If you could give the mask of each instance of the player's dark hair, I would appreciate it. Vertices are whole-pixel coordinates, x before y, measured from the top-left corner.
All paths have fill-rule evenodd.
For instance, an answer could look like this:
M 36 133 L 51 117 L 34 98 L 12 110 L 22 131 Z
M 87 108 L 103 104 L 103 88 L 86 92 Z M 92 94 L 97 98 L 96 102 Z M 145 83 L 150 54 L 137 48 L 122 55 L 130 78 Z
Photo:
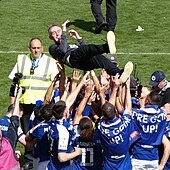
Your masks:
M 63 118 L 65 109 L 66 109 L 66 105 L 65 101 L 59 100 L 61 101 L 56 102 L 53 106 L 52 108 L 52 112 L 53 116 L 57 119 L 59 119 Z
M 161 101 L 161 97 L 155 89 L 153 92 L 152 90 L 148 96 L 148 99 L 150 104 L 154 104 L 159 105 Z
M 108 102 L 106 103 L 103 105 L 102 104 L 101 110 L 103 115 L 106 119 L 111 120 L 116 116 L 116 111 L 115 106 Z
M 88 141 L 92 139 L 94 128 L 93 127 L 92 120 L 91 122 L 90 118 L 86 117 L 85 117 L 81 118 L 81 119 L 79 123 L 80 132 L 80 136 L 84 139 Z
M 49 121 L 50 119 L 51 121 L 52 115 L 53 117 L 52 112 L 52 108 L 50 104 L 47 104 L 43 106 L 43 108 L 42 106 L 40 110 L 41 120 Z

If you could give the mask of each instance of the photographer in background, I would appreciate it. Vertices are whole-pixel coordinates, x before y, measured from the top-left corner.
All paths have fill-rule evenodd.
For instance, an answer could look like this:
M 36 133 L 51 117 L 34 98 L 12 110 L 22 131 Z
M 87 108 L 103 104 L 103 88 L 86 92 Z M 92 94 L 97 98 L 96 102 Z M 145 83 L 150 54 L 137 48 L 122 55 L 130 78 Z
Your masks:
M 145 88 L 143 88 L 143 87 L 138 76 L 137 65 L 135 62 L 133 76 L 130 77 L 130 90 L 132 101 L 132 107 L 135 108 L 133 107 L 138 108 L 140 108 L 140 104 L 139 99 L 141 99 L 142 89 L 142 87 L 145 92 Z
M 50 85 L 55 76 L 58 72 L 58 69 L 55 60 L 48 56 L 43 53 L 43 48 L 42 41 L 38 38 L 32 38 L 29 43 L 28 49 L 31 53 L 18 55 L 17 63 L 15 65 L 11 73 L 10 72 L 9 78 L 13 80 L 13 85 L 12 83 L 11 87 L 16 85 L 17 84 L 22 87 L 26 91 L 22 95 L 20 99 L 20 103 L 23 108 L 23 115 L 21 119 L 21 126 L 23 130 L 24 133 L 26 134 L 28 130 L 28 122 L 31 114 L 35 107 L 35 104 L 36 100 L 44 98 L 46 91 Z M 25 152 L 26 165 L 24 166 L 28 167 L 32 167 L 32 161 L 29 161 L 28 157 L 27 156 L 27 149 Z M 14 103 L 14 98 L 12 94 L 14 88 L 11 88 L 10 97 L 10 104 Z
M 161 95 L 162 99 L 160 105 L 160 107 L 164 107 L 163 108 L 169 116 L 170 114 L 170 83 L 167 79 L 166 81 L 166 77 L 164 73 L 165 72 L 163 72 L 159 70 L 158 70 L 153 73 L 152 74 L 150 80 L 150 85 L 151 85 L 153 89 L 157 90 L 160 95 Z

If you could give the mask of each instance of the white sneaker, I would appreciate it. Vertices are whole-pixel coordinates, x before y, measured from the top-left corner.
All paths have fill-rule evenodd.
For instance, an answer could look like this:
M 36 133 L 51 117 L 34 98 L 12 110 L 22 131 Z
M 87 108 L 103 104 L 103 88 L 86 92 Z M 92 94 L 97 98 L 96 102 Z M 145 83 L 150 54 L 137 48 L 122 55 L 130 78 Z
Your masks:
M 124 70 L 122 74 L 119 79 L 120 79 L 121 83 L 125 83 L 130 76 L 133 70 L 133 64 L 130 60 L 129 62 L 127 62 L 124 68 Z
M 108 31 L 107 36 L 107 40 L 109 48 L 110 54 L 115 54 L 116 52 L 115 39 L 115 35 L 113 31 Z

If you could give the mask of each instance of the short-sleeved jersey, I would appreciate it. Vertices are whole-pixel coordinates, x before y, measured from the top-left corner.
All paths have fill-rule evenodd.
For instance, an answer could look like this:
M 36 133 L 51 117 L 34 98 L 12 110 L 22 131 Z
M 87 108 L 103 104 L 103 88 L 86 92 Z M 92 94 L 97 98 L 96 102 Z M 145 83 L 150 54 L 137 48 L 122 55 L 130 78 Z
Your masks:
M 49 122 L 46 122 L 38 124 L 34 130 L 33 131 L 31 130 L 29 135 L 30 135 L 31 138 L 37 138 L 37 142 L 35 148 L 34 156 L 35 158 L 39 158 L 40 160 L 39 162 L 45 161 L 50 159 L 50 151 L 49 153 L 50 148 L 50 144 L 51 144 L 48 138 L 49 124 Z
M 159 146 L 162 142 L 162 138 L 164 134 L 165 130 L 166 122 L 166 115 L 164 111 L 160 109 L 159 109 L 157 105 L 148 105 L 143 109 L 133 109 L 132 117 L 137 129 L 141 134 L 140 139 L 136 142 L 132 148 L 132 158 L 142 160 L 158 160 L 158 144 Z
M 74 125 L 74 127 L 76 130 L 77 131 L 76 136 L 77 136 L 73 144 L 73 147 L 78 148 L 82 148 L 82 155 L 79 156 L 74 159 L 73 158 L 72 169 L 75 170 L 102 170 L 102 150 L 101 148 L 97 146 L 95 142 L 91 140 L 88 141 L 80 137 L 80 131 L 78 125 Z
M 28 124 L 28 129 L 31 129 L 40 123 L 40 120 L 39 119 L 35 117 L 34 111 L 33 111 L 30 117 Z
M 70 161 L 63 162 L 61 163 L 58 159 L 58 152 L 65 152 L 69 153 L 69 133 L 65 126 L 61 125 L 56 122 L 52 122 L 50 126 L 50 130 L 49 133 L 51 141 L 51 157 L 50 162 L 48 166 L 48 169 L 51 170 L 59 170 L 57 169 L 64 170 L 70 170 Z
M 4 116 L 4 117 L 0 119 L 0 128 L 2 132 L 2 136 L 5 137 L 7 133 L 8 129 L 9 125 L 10 127 L 11 120 L 10 122 L 10 117 L 6 116 Z M 18 134 L 18 139 L 24 134 L 21 128 L 19 127 L 18 126 L 17 136 Z
M 128 151 L 129 153 L 129 149 L 131 142 L 131 140 L 135 138 L 138 134 L 134 129 L 134 127 L 131 116 L 127 114 L 125 114 L 120 118 L 115 118 L 112 120 L 108 120 L 102 119 L 102 120 L 98 122 L 97 127 L 95 131 L 94 137 L 94 141 L 99 142 L 100 140 L 100 143 L 103 149 L 103 169 L 108 170 L 108 169 L 117 170 L 131 169 L 132 167 L 130 157 Z
M 66 128 L 68 131 L 70 136 L 69 143 L 69 148 L 71 148 L 70 145 L 71 147 L 72 143 L 76 136 L 76 130 L 73 126 L 73 121 L 71 117 L 70 117 L 66 119 L 56 120 L 55 120 L 57 124 L 62 125 L 65 127 L 66 127 Z

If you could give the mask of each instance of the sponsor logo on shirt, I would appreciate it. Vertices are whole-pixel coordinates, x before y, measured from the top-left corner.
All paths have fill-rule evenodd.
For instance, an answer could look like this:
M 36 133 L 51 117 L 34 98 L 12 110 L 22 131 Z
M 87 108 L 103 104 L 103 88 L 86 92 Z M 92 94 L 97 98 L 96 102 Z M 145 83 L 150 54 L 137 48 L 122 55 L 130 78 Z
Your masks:
M 136 138 L 139 134 L 139 132 L 137 131 L 135 131 L 130 134 L 131 139 L 132 139 Z

